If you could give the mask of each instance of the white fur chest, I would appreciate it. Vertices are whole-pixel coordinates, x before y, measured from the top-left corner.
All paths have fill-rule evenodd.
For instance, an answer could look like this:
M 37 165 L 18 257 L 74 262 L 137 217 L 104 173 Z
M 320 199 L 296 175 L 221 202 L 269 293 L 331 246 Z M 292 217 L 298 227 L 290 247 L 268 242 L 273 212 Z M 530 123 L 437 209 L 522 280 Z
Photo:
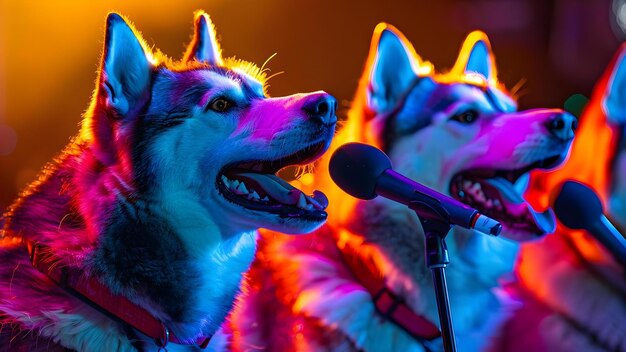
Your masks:
M 195 305 L 200 312 L 209 312 L 207 316 L 225 315 L 226 312 L 220 313 L 215 311 L 217 307 L 216 302 L 221 301 L 225 293 L 235 293 L 240 284 L 243 272 L 247 271 L 253 259 L 256 247 L 256 241 L 257 235 L 256 231 L 250 231 L 227 239 L 220 243 L 211 251 L 206 253 L 200 257 L 197 263 L 198 270 L 202 276 L 200 281 L 202 284 L 196 296 Z M 230 297 L 231 302 L 234 297 Z
M 190 296 L 189 307 L 194 307 L 191 316 L 196 323 L 192 323 L 193 327 L 188 326 L 181 327 L 186 330 L 190 328 L 194 331 L 214 332 L 219 326 L 229 310 L 240 285 L 243 272 L 248 269 L 254 257 L 256 246 L 257 232 L 253 230 L 248 232 L 230 233 L 224 233 L 213 218 L 208 216 L 206 209 L 199 204 L 184 198 L 173 197 L 161 211 L 166 215 L 186 249 L 189 256 L 189 262 L 193 270 L 199 276 L 194 278 L 193 291 Z M 219 217 L 220 210 L 216 208 L 213 217 Z

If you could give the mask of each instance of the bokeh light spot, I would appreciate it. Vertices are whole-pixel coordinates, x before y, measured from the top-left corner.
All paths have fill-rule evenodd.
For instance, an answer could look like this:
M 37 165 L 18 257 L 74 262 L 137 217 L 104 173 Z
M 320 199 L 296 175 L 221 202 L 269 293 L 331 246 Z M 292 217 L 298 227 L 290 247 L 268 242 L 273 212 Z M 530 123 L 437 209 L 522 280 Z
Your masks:
M 313 183 L 314 179 L 314 175 L 311 173 L 306 173 L 302 175 L 301 175 L 299 179 L 300 182 L 305 186 L 311 186 Z

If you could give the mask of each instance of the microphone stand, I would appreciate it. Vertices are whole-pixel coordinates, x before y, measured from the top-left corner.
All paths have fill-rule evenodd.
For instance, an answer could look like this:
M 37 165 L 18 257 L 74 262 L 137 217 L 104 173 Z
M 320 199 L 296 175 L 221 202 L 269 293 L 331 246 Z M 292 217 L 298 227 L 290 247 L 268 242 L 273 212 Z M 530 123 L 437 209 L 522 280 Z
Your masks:
M 449 301 L 445 271 L 446 266 L 450 263 L 445 238 L 449 232 L 452 226 L 448 220 L 449 217 L 446 211 L 441 207 L 435 206 L 440 209 L 435 209 L 432 204 L 427 204 L 418 201 L 410 202 L 409 208 L 416 212 L 423 228 L 425 235 L 425 257 L 427 267 L 431 270 L 436 298 L 438 312 L 441 328 L 444 352 L 455 352 L 457 351 Z

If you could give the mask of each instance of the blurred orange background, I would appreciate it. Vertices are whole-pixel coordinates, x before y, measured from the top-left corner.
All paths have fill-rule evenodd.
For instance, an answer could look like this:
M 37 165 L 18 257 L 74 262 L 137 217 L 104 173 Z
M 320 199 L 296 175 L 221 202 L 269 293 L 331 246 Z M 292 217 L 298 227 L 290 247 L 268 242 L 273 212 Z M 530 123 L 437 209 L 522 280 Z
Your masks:
M 210 14 L 216 26 L 224 55 L 237 57 L 260 64 L 274 53 L 279 53 L 269 64 L 272 73 L 286 71 L 270 81 L 270 94 L 276 96 L 321 89 L 335 95 L 340 102 L 339 118 L 345 115 L 364 64 L 372 32 L 377 22 L 386 21 L 403 31 L 423 58 L 432 62 L 438 70 L 444 70 L 453 64 L 463 39 L 472 29 L 482 29 L 489 35 L 496 57 L 501 81 L 510 88 L 524 79 L 520 103 L 521 108 L 544 107 L 562 107 L 568 98 L 577 93 L 589 96 L 593 84 L 624 37 L 619 25 L 626 22 L 619 19 L 622 1 L 543 0 L 405 1 L 333 0 L 299 1 L 276 0 L 140 1 L 1 0 L 0 5 L 0 211 L 10 204 L 20 190 L 33 179 L 42 166 L 62 149 L 72 135 L 77 133 L 82 112 L 86 109 L 93 89 L 104 36 L 104 22 L 107 11 L 118 11 L 131 19 L 149 44 L 176 58 L 180 58 L 191 35 L 194 9 L 203 9 Z

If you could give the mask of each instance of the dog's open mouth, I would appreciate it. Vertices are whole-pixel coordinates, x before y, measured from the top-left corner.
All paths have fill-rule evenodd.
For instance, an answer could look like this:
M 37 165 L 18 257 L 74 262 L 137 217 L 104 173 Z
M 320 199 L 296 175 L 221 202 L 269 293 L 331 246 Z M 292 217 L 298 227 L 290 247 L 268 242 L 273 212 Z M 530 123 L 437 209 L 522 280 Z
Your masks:
M 282 217 L 297 218 L 314 221 L 326 220 L 327 214 L 325 210 L 328 205 L 328 199 L 322 192 L 315 190 L 312 195 L 307 195 L 276 175 L 279 170 L 285 167 L 293 165 L 304 165 L 315 160 L 326 150 L 328 143 L 324 141 L 309 146 L 293 154 L 277 160 L 259 161 L 246 161 L 228 165 L 218 174 L 217 185 L 222 195 L 231 202 L 252 210 L 261 211 L 276 214 Z
M 502 223 L 507 232 L 520 235 L 519 240 L 529 239 L 523 235 L 540 236 L 554 231 L 556 226 L 555 220 L 550 208 L 544 212 L 537 212 L 524 200 L 522 196 L 526 189 L 529 178 L 529 172 L 534 169 L 546 169 L 555 167 L 563 161 L 563 155 L 557 155 L 533 163 L 525 167 L 514 170 L 499 170 L 477 169 L 460 172 L 452 179 L 450 186 L 451 195 L 458 200 L 475 208 L 480 212 Z

